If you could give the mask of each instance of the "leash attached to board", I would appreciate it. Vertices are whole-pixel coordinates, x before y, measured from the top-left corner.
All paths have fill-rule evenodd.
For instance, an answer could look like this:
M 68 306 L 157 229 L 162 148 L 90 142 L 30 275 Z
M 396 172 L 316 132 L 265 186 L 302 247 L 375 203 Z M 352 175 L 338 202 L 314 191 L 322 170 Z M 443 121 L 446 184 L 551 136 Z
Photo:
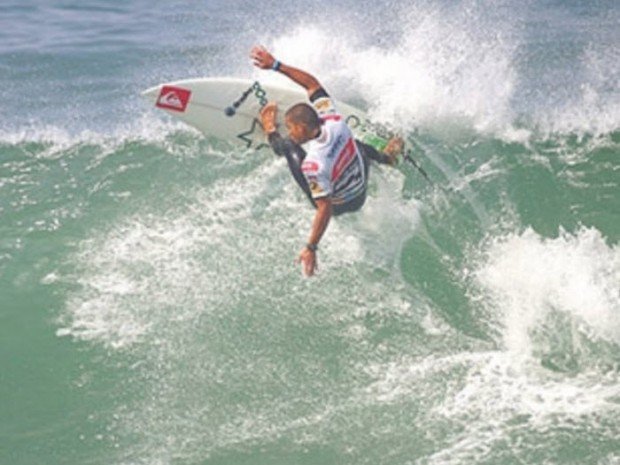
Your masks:
M 430 186 L 438 188 L 448 195 L 455 192 L 454 188 L 450 187 L 446 187 L 440 184 L 438 184 L 432 181 L 424 169 L 420 165 L 412 156 L 413 150 L 408 148 L 403 155 L 403 159 L 415 167 L 415 168 L 424 178 L 428 182 Z
M 412 150 L 408 149 L 410 150 L 405 151 L 404 155 L 403 156 L 404 160 L 408 162 L 413 165 L 429 184 L 432 186 L 434 185 L 430 178 L 426 172 L 415 160 L 411 155 L 412 154 Z
M 226 116 L 231 117 L 235 115 L 237 109 L 246 101 L 249 96 L 253 93 L 258 100 L 261 108 L 267 104 L 266 92 L 261 86 L 259 81 L 255 81 L 247 90 L 245 90 L 239 98 L 229 106 L 225 108 L 225 112 Z

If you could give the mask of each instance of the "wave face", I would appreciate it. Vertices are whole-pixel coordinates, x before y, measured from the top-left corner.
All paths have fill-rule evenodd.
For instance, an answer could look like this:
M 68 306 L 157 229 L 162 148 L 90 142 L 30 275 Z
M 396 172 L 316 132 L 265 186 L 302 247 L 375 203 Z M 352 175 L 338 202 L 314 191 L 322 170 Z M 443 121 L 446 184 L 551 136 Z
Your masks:
M 0 332 L 3 343 L 0 395 L 0 463 L 177 464 L 586 464 L 620 464 L 620 175 L 619 8 L 616 2 L 519 2 L 515 1 L 377 2 L 262 2 L 259 8 L 240 2 L 148 2 L 133 0 L 117 6 L 106 2 L 11 2 L 3 8 L 6 26 L 0 33 L 0 81 L 4 90 L 0 122 Z M 406 163 L 397 170 L 372 167 L 369 199 L 362 212 L 333 220 L 321 245 L 319 276 L 305 280 L 293 262 L 309 231 L 312 213 L 281 160 L 266 151 L 248 153 L 204 137 L 145 106 L 138 90 L 163 81 L 195 76 L 232 75 L 278 81 L 278 77 L 252 70 L 245 55 L 256 41 L 269 45 L 280 59 L 313 71 L 335 97 L 366 108 L 373 117 L 405 134 L 431 183 Z

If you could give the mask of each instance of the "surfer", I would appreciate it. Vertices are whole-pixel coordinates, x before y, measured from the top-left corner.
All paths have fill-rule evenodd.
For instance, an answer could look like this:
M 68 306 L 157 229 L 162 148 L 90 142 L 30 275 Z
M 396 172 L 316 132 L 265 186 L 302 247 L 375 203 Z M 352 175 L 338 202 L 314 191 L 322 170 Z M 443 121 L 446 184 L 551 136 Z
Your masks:
M 395 165 L 398 157 L 403 151 L 403 140 L 399 137 L 392 138 L 381 153 L 371 146 L 355 140 L 343 117 L 337 111 L 329 95 L 315 77 L 305 71 L 286 65 L 275 59 L 271 53 L 261 46 L 255 46 L 250 54 L 255 66 L 262 69 L 272 69 L 283 74 L 306 90 L 311 104 L 297 103 L 285 112 L 285 123 L 288 135 L 286 139 L 279 134 L 276 124 L 277 104 L 268 102 L 261 111 L 260 117 L 263 129 L 275 153 L 286 158 L 293 177 L 316 209 L 308 242 L 299 255 L 298 262 L 302 263 L 304 272 L 308 276 L 312 276 L 317 266 L 316 250 L 332 216 L 359 210 L 365 202 L 370 159 L 382 164 Z M 305 150 L 300 146 L 305 143 Z

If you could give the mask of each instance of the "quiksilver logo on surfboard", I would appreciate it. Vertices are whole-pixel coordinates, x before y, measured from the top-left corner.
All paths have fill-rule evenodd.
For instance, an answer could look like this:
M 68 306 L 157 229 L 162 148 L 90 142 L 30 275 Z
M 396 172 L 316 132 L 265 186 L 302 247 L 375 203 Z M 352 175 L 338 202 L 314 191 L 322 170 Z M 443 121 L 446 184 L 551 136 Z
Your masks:
M 185 112 L 191 94 L 190 90 L 172 86 L 163 86 L 156 102 L 157 107 L 180 112 Z

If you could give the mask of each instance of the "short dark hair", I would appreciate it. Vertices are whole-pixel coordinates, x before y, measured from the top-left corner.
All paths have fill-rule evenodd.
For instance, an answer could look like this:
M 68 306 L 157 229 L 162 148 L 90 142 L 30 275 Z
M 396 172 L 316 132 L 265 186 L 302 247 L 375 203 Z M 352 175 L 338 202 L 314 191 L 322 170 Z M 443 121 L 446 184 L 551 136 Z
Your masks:
M 303 124 L 311 129 L 315 129 L 321 127 L 321 120 L 313 107 L 306 103 L 298 103 L 289 108 L 286 112 L 285 115 L 289 120 L 296 124 Z

